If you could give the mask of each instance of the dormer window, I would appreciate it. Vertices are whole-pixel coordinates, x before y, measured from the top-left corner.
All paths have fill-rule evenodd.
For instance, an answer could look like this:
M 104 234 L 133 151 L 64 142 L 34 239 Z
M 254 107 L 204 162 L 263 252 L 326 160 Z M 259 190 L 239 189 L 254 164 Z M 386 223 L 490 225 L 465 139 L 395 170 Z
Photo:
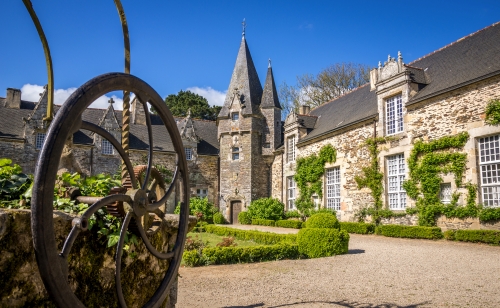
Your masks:
M 398 95 L 387 99 L 386 104 L 386 129 L 387 135 L 395 134 L 403 131 L 403 109 L 402 96 Z
M 101 144 L 101 153 L 106 155 L 110 155 L 114 154 L 114 148 L 112 144 L 107 140 L 106 139 L 102 139 Z
M 232 160 L 239 160 L 239 147 L 232 147 Z
M 43 145 L 46 135 L 46 133 L 38 133 L 36 134 L 35 143 L 36 149 L 41 149 Z
M 235 121 L 239 120 L 239 113 L 237 112 L 233 112 L 231 115 L 232 120 Z
M 192 160 L 192 148 L 185 147 L 187 148 L 185 148 L 186 160 Z

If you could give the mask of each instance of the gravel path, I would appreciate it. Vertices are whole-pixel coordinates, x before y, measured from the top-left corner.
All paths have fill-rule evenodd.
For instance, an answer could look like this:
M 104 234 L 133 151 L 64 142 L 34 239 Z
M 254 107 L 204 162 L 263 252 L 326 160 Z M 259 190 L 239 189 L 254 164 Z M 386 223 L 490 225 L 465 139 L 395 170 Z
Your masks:
M 180 269 L 179 290 L 177 307 L 239 307 L 243 308 L 258 307 L 500 307 L 500 247 L 468 243 L 390 238 L 372 235 L 350 235 L 349 254 L 326 258 L 299 260 L 289 260 L 249 264 L 227 265 Z

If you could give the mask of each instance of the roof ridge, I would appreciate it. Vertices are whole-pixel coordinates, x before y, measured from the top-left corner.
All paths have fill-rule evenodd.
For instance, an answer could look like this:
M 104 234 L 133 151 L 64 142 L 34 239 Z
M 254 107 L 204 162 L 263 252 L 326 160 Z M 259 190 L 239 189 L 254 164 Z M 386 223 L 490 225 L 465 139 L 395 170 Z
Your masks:
M 419 58 L 409 63 L 409 64 L 413 64 L 414 63 L 430 56 L 447 48 L 455 44 L 473 36 L 483 31 L 500 24 L 500 21 L 499 21 L 477 31 L 467 35 L 438 49 Z
M 330 101 L 324 103 L 311 109 L 311 111 L 312 111 L 320 107 L 335 101 L 343 97 L 360 89 L 370 84 L 369 83 L 369 82 L 365 84 L 357 87 L 335 98 Z
M 302 116 L 313 117 L 317 118 L 319 116 L 311 115 L 301 114 L 297 114 L 298 116 Z

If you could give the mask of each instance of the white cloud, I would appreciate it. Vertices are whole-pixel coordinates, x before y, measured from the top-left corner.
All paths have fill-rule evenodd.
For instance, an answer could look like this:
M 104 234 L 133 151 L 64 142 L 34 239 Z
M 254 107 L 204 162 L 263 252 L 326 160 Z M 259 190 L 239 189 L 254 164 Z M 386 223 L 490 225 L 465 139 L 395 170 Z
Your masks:
M 212 105 L 223 106 L 227 91 L 218 91 L 210 87 L 203 88 L 197 87 L 192 87 L 185 89 L 187 90 L 202 96 L 206 98 L 209 104 L 210 105 Z
M 28 84 L 24 84 L 21 89 L 21 98 L 27 101 L 38 102 L 40 98 L 40 93 L 44 92 L 43 86 Z M 96 108 L 105 109 L 109 106 L 108 102 L 111 97 L 115 102 L 113 107 L 117 110 L 123 110 L 123 100 L 115 95 L 107 96 L 109 95 L 104 95 L 99 98 L 95 101 L 88 107 L 92 108 Z M 77 88 L 70 88 L 66 89 L 54 89 L 54 103 L 57 105 L 62 105 L 67 99 Z M 131 95 L 131 100 L 135 96 Z

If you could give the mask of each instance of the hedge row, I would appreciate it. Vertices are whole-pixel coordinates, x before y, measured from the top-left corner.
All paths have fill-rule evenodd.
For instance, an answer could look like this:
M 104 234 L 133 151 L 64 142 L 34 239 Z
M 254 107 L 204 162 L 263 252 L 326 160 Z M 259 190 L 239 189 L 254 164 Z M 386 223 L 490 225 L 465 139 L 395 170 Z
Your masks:
M 496 245 L 500 245 L 500 231 L 492 230 L 449 230 L 444 233 L 444 237 L 448 240 L 462 241 L 467 242 L 484 243 Z
M 439 239 L 443 238 L 443 233 L 439 227 L 427 227 L 415 226 L 393 225 L 379 225 L 375 230 L 376 234 L 385 236 L 390 237 L 409 238 L 430 239 Z
M 197 250 L 185 251 L 183 257 L 184 263 L 188 266 L 195 266 L 217 264 L 224 264 L 245 263 L 269 261 L 288 259 L 297 259 L 301 257 L 297 244 L 283 243 L 265 246 L 239 247 L 222 247 L 206 248 L 201 251 L 201 253 Z
M 300 253 L 305 255 L 310 258 L 326 257 L 340 254 L 344 254 L 348 252 L 349 234 L 344 230 L 340 230 L 332 228 L 304 228 L 299 231 L 297 241 Z
M 346 222 L 340 222 L 340 228 L 341 230 L 345 230 L 349 233 L 364 234 L 373 234 L 375 231 L 375 224 L 367 223 Z
M 232 236 L 240 240 L 250 240 L 260 244 L 270 245 L 284 242 L 295 243 L 297 236 L 296 234 L 280 234 L 250 230 L 242 230 L 212 225 L 205 226 L 206 232 L 216 234 L 220 236 Z
M 303 227 L 303 223 L 301 221 L 295 220 L 279 220 L 275 222 L 275 226 L 277 227 L 290 228 L 300 229 Z
M 251 224 L 254 225 L 272 226 L 275 226 L 275 222 L 274 220 L 262 219 L 252 219 Z

